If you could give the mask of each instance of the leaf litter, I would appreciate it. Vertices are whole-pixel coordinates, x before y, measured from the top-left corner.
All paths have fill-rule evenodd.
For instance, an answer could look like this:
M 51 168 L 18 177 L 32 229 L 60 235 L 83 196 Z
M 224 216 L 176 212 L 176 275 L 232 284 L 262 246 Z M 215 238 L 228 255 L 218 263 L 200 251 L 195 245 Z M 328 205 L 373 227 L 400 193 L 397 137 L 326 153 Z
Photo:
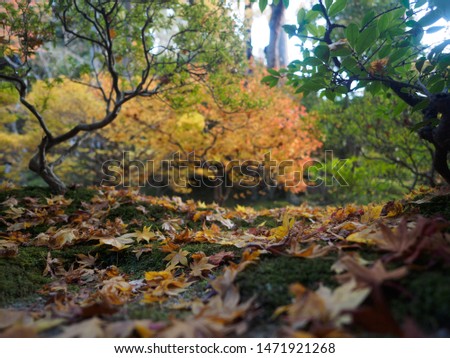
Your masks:
M 35 198 L 17 198 L 9 195 L 1 204 L 0 260 L 15 260 L 26 247 L 40 247 L 47 250 L 41 274 L 51 280 L 37 292 L 46 302 L 40 307 L 23 305 L 20 310 L 6 306 L 0 310 L 0 337 L 255 337 L 264 309 L 258 302 L 265 288 L 244 299 L 236 277 L 245 277 L 249 266 L 263 265 L 262 257 L 291 257 L 297 260 L 330 260 L 329 275 L 334 278 L 334 287 L 327 287 L 320 280 L 307 287 L 301 282 L 292 282 L 284 294 L 292 303 L 280 306 L 268 314 L 274 337 L 342 337 L 370 335 L 380 331 L 378 320 L 391 325 L 380 333 L 389 336 L 408 336 L 418 324 L 410 316 L 394 317 L 389 306 L 393 295 L 405 294 L 404 279 L 430 269 L 448 270 L 450 262 L 450 247 L 449 222 L 441 217 L 426 218 L 407 208 L 429 201 L 411 198 L 379 205 L 316 208 L 303 204 L 297 207 L 257 210 L 241 206 L 231 209 L 173 197 L 156 198 L 144 195 L 135 190 L 119 190 L 101 187 L 93 198 L 68 212 L 73 200 L 60 196 L 51 196 L 43 202 Z M 161 270 L 141 269 L 131 275 L 118 265 L 105 262 L 105 256 L 118 258 L 132 253 L 136 266 L 144 259 L 158 254 Z M 159 318 L 131 318 L 128 311 L 135 306 L 166 312 Z M 122 206 L 134 210 L 143 218 L 124 222 L 121 217 L 110 217 L 111 212 Z M 59 258 L 53 253 L 78 250 L 70 260 Z M 279 226 L 267 227 L 261 218 L 273 218 Z M 212 246 L 216 250 L 209 252 L 188 250 L 189 245 L 196 245 L 206 251 Z M 43 224 L 46 229 L 36 234 L 32 229 Z M 154 207 L 162 208 L 158 217 L 151 215 Z M 366 252 L 371 252 L 372 259 L 364 257 Z M 92 252 L 83 252 L 87 246 Z M 372 313 L 379 310 L 379 317 Z

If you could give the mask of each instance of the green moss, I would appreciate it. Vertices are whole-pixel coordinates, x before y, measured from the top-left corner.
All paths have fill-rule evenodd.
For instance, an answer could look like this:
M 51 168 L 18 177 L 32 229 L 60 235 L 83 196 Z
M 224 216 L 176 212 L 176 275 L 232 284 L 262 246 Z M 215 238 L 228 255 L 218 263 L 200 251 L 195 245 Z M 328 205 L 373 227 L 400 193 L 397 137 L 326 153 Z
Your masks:
M 0 307 L 20 301 L 22 302 L 30 300 L 37 295 L 37 292 L 42 286 L 51 280 L 42 276 L 42 274 L 46 264 L 47 248 L 37 247 L 20 247 L 18 256 L 11 258 L 0 258 Z
M 442 328 L 450 329 L 450 277 L 447 273 L 438 271 L 430 271 L 428 272 L 412 273 L 399 282 L 408 291 L 408 297 L 398 295 L 392 299 L 391 305 L 394 315 L 401 320 L 406 317 L 412 317 L 427 333 L 433 333 Z
M 275 309 L 280 306 L 288 304 L 291 300 L 289 293 L 289 285 L 297 282 L 315 290 L 320 282 L 327 286 L 332 287 L 337 286 L 330 268 L 336 258 L 331 256 L 325 258 L 311 259 L 304 259 L 292 257 L 272 256 L 265 256 L 260 261 L 254 265 L 250 265 L 245 271 L 239 274 L 237 281 L 244 300 L 256 296 L 258 302 L 264 311 L 263 316 L 270 317 Z
M 11 197 L 15 197 L 16 199 L 21 200 L 26 197 L 32 197 L 38 199 L 40 203 L 46 203 L 45 199 L 51 196 L 50 189 L 46 187 L 24 187 L 26 188 L 21 188 L 9 190 L 0 191 L 0 203 L 7 199 Z
M 29 233 L 30 233 L 32 238 L 46 231 L 50 227 L 47 225 L 40 224 L 42 225 L 33 226 L 25 230 L 22 231 Z
M 102 261 L 107 264 L 116 265 L 124 272 L 131 276 L 131 278 L 143 278 L 144 273 L 147 271 L 160 271 L 165 269 L 167 262 L 163 259 L 168 255 L 155 248 L 152 252 L 142 254 L 139 259 L 136 258 L 136 254 L 130 251 L 116 253 L 112 252 L 110 255 L 102 257 Z
M 156 221 L 161 219 L 168 215 L 169 210 L 161 206 L 155 205 L 151 205 L 144 203 L 137 203 L 133 204 L 126 204 L 122 205 L 117 208 L 111 210 L 107 217 L 107 219 L 113 220 L 119 216 L 126 224 L 134 219 L 142 221 L 143 225 L 150 225 L 157 226 L 159 230 L 161 225 L 156 225 Z M 147 211 L 146 214 L 136 210 L 136 206 L 140 205 L 144 206 Z
M 191 253 L 200 252 L 204 252 L 208 256 L 213 255 L 222 251 L 230 251 L 234 253 L 236 258 L 241 258 L 242 249 L 237 248 L 236 246 L 230 245 L 224 245 L 205 243 L 196 243 L 194 244 L 186 244 L 183 248 Z
M 263 226 L 270 228 L 274 228 L 280 226 L 280 224 L 276 218 L 269 216 L 258 216 L 251 225 L 252 227 L 256 227 L 263 224 Z
M 95 256 L 97 253 L 101 257 L 106 250 L 106 246 L 100 246 L 89 244 L 84 245 L 80 244 L 80 245 L 71 246 L 67 246 L 60 250 L 51 250 L 52 257 L 56 258 L 61 259 L 63 263 L 72 263 L 76 259 L 78 254 L 90 255 Z
M 81 208 L 81 203 L 84 202 L 90 202 L 93 197 L 97 194 L 97 191 L 93 189 L 85 188 L 78 188 L 74 190 L 69 190 L 65 195 L 66 198 L 72 199 L 72 203 L 66 208 L 66 214 L 71 214 L 77 210 Z
M 162 321 L 167 321 L 170 316 L 169 311 L 162 304 L 156 303 L 148 304 L 137 302 L 128 305 L 126 313 L 129 319 L 149 319 L 155 322 Z

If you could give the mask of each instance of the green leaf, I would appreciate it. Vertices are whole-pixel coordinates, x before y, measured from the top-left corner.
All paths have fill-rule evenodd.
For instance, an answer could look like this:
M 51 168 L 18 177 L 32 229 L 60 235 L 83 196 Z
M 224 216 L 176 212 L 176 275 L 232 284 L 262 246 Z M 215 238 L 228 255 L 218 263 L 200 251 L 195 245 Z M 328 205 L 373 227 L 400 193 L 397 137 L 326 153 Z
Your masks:
M 438 58 L 437 62 L 439 66 L 443 68 L 443 69 L 450 65 L 450 54 L 441 54 Z
M 392 52 L 390 56 L 389 57 L 389 64 L 392 65 L 393 65 L 399 61 L 406 59 L 409 56 L 406 56 L 410 49 L 409 47 L 404 47 Z
M 326 45 L 319 45 L 314 49 L 314 53 L 316 56 L 318 58 L 324 62 L 328 62 L 330 55 L 330 51 L 328 46 Z
M 306 13 L 305 9 L 302 8 L 298 11 L 297 16 L 297 21 L 298 25 L 303 25 L 304 19 L 305 21 Z
M 283 25 L 282 27 L 289 37 L 290 38 L 291 38 L 297 35 L 297 26 L 295 25 Z
M 364 17 L 361 23 L 361 27 L 362 27 L 366 26 L 369 22 L 370 21 L 375 17 L 375 12 L 374 10 L 370 10 Z
M 409 0 L 400 0 L 401 5 L 405 7 L 407 9 L 409 9 L 410 5 L 410 4 Z
M 323 13 L 322 12 L 322 6 L 319 4 L 315 4 L 312 8 L 311 10 L 314 11 Z
M 428 0 L 418 0 L 415 4 L 415 9 L 419 8 L 426 4 Z
M 316 24 L 314 23 L 310 23 L 305 26 L 305 29 L 314 36 L 316 37 L 320 37 L 320 32 Z
M 333 0 L 325 0 L 325 6 L 328 10 L 329 9 L 333 2 Z
M 342 67 L 347 71 L 351 72 L 352 74 L 356 74 L 360 72 L 361 71 L 359 67 L 358 62 L 352 57 L 346 57 L 342 62 Z
M 359 26 L 354 23 L 350 23 L 345 30 L 345 35 L 346 37 L 348 42 L 352 48 L 354 48 L 357 42 L 359 35 Z
M 439 123 L 439 119 L 435 118 L 430 118 L 432 119 L 427 119 L 419 123 L 418 123 L 411 128 L 411 132 L 415 132 L 424 127 L 430 125 L 433 127 L 437 126 Z
M 428 28 L 426 31 L 427 34 L 430 34 L 440 31 L 446 27 L 444 26 L 435 26 Z
M 379 50 L 378 54 L 378 58 L 381 59 L 385 58 L 386 57 L 391 53 L 392 49 L 392 45 L 385 45 Z
M 307 22 L 311 22 L 313 21 L 322 14 L 322 11 L 320 9 L 318 13 L 318 11 L 312 10 L 313 11 L 308 11 L 306 14 L 305 21 Z
M 337 94 L 336 93 L 328 89 L 323 92 L 323 96 L 324 96 L 328 99 L 332 101 L 334 101 L 336 97 Z
M 419 23 L 422 27 L 426 27 L 431 25 L 438 21 L 441 17 L 441 15 L 440 11 L 436 10 L 432 10 L 429 12 L 423 17 L 418 21 Z
M 267 6 L 268 2 L 268 0 L 259 0 L 259 8 L 261 12 L 263 12 Z
M 415 66 L 418 72 L 421 72 L 426 60 L 426 58 L 424 57 L 422 57 L 416 61 Z
M 379 34 L 377 28 L 375 27 L 370 27 L 366 29 L 361 33 L 360 34 L 355 47 L 355 51 L 360 55 L 361 54 L 366 50 L 373 46 L 378 38 Z
M 269 76 L 265 76 L 261 81 L 261 83 L 265 84 L 272 88 L 273 87 L 274 87 L 278 84 L 279 78 L 280 77 Z
M 332 51 L 332 57 L 344 57 L 349 56 L 352 54 L 352 50 L 348 47 L 347 46 L 342 48 Z
M 431 93 L 435 93 L 434 94 L 443 92 L 446 86 L 446 82 L 444 78 L 441 79 L 430 87 L 429 90 Z
M 322 81 L 307 79 L 299 89 L 301 92 L 308 91 L 318 91 L 326 87 L 326 84 Z
M 334 90 L 337 94 L 343 95 L 348 93 L 349 92 L 347 87 L 342 85 L 341 86 L 337 86 Z
M 278 77 L 280 76 L 279 72 L 271 68 L 268 68 L 267 71 L 272 75 Z
M 303 65 L 316 66 L 323 64 L 321 63 L 323 62 L 316 57 L 307 57 L 302 61 Z
M 421 101 L 412 108 L 413 113 L 414 112 L 422 110 L 428 107 L 430 103 L 429 99 L 425 99 Z
M 375 95 L 379 93 L 383 88 L 383 84 L 382 83 L 378 81 L 373 81 L 375 82 L 371 82 L 370 84 L 366 86 L 366 90 L 373 95 Z
M 391 14 L 390 13 L 386 13 L 379 18 L 378 23 L 378 29 L 380 33 L 381 33 L 390 27 L 392 20 Z
M 337 0 L 336 2 L 331 5 L 328 12 L 330 17 L 337 15 L 340 12 L 345 9 L 345 8 L 347 4 L 347 0 Z
M 289 0 L 283 0 L 284 7 L 287 8 L 289 7 Z

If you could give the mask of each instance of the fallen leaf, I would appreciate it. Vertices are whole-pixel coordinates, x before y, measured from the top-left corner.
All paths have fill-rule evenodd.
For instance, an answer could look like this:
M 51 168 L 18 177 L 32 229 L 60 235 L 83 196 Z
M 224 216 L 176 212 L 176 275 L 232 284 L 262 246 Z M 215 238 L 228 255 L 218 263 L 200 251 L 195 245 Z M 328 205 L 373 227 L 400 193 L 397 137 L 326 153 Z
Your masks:
M 184 250 L 180 249 L 179 251 L 171 253 L 164 258 L 165 261 L 169 261 L 168 266 L 176 266 L 178 263 L 184 266 L 188 266 L 188 262 L 187 255 L 189 255 L 189 251 Z
M 202 257 L 199 261 L 195 261 L 189 265 L 191 270 L 190 275 L 194 277 L 204 277 L 205 274 L 210 271 L 217 266 L 214 265 L 209 263 L 208 264 L 209 258 L 207 257 Z
M 387 272 L 383 264 L 380 260 L 379 260 L 374 263 L 372 267 L 366 267 L 357 262 L 352 256 L 345 256 L 340 260 L 347 270 L 349 275 L 343 274 L 337 278 L 341 281 L 347 281 L 354 278 L 358 283 L 359 282 L 373 286 L 378 286 L 388 280 L 396 280 L 405 277 L 408 272 L 407 268 L 403 266 Z
M 0 258 L 5 257 L 12 257 L 17 256 L 19 250 L 18 249 L 18 243 L 7 240 L 0 240 Z
M 102 320 L 96 317 L 94 317 L 87 320 L 66 327 L 62 327 L 64 331 L 57 337 L 66 338 L 100 338 L 105 337 L 105 333 L 103 328 L 103 324 Z
M 98 239 L 99 241 L 99 245 L 108 245 L 113 247 L 112 250 L 115 251 L 121 251 L 131 246 L 128 244 L 134 243 L 134 239 L 127 237 L 120 237 L 116 238 L 112 237 L 102 237 L 104 238 L 96 237 L 92 238 L 94 239 Z
M 208 257 L 208 262 L 212 264 L 217 266 L 221 264 L 234 258 L 235 256 L 233 252 L 229 251 L 222 251 Z

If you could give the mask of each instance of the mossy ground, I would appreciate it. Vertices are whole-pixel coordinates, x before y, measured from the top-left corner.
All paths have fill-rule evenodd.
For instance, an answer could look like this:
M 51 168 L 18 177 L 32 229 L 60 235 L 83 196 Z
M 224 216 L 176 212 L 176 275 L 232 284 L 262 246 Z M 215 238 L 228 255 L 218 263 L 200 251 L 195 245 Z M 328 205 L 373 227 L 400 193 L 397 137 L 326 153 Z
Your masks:
M 255 322 L 259 332 L 274 332 L 279 324 L 270 320 L 276 308 L 290 303 L 292 299 L 288 289 L 291 284 L 298 282 L 311 289 L 317 289 L 320 283 L 332 288 L 338 285 L 330 266 L 336 261 L 337 254 L 315 259 L 309 259 L 269 255 L 262 255 L 259 261 L 250 265 L 238 275 L 237 283 L 244 301 L 256 296 L 259 315 Z M 439 331 L 450 332 L 450 279 L 448 267 L 414 272 L 402 279 L 399 283 L 403 288 L 402 293 L 385 291 L 393 314 L 400 321 L 408 317 L 413 318 L 426 333 L 433 334 Z M 9 258 L 0 258 L 0 307 L 22 306 L 29 307 L 38 302 L 39 291 L 51 279 L 42 275 L 49 249 L 45 247 L 21 246 L 17 256 Z M 117 266 L 121 272 L 125 273 L 132 279 L 139 279 L 144 277 L 145 272 L 165 270 L 167 262 L 163 260 L 167 254 L 155 248 L 152 252 L 143 253 L 138 260 L 134 252 L 126 250 L 116 253 L 103 246 L 91 245 L 90 242 L 51 251 L 52 257 L 61 259 L 67 269 L 80 253 L 99 256 L 99 267 Z M 129 204 L 122 205 L 109 213 L 108 219 L 120 218 L 126 223 L 139 219 L 142 224 L 160 228 L 162 219 L 175 217 L 174 213 L 161 206 L 144 203 L 146 214 L 136 209 L 135 205 Z M 156 321 L 165 320 L 171 317 L 183 317 L 187 312 L 170 310 L 163 304 L 143 304 L 138 301 L 127 304 L 124 317 L 132 319 L 148 318 Z M 232 251 L 235 256 L 234 261 L 238 263 L 243 250 L 236 247 L 205 243 L 189 243 L 181 246 L 190 253 L 203 252 L 208 256 L 223 251 Z M 450 219 L 450 196 L 436 197 L 429 203 L 418 205 L 420 213 L 425 216 L 433 216 L 440 215 Z M 47 190 L 39 188 L 0 192 L 0 203 L 12 195 L 18 199 L 31 196 L 43 201 L 50 195 Z M 66 209 L 68 213 L 75 212 L 82 202 L 88 202 L 95 194 L 95 190 L 79 189 L 66 195 L 74 200 Z M 185 298 L 200 297 L 209 290 L 208 280 L 204 279 L 197 282 L 186 291 Z M 254 227 L 260 225 L 270 228 L 280 225 L 279 220 L 269 216 L 260 216 L 250 225 Z M 368 247 L 359 252 L 365 259 L 376 260 L 380 254 Z M 28 230 L 33 236 L 48 229 L 44 224 Z M 193 229 L 198 229 L 198 225 L 194 223 Z M 240 228 L 249 227 L 247 223 Z M 237 217 L 235 223 L 240 224 Z M 76 290 L 76 285 L 70 288 Z
M 47 249 L 36 247 L 22 247 L 17 256 L 9 258 L 0 258 L 0 307 L 11 304 L 16 303 L 20 304 L 25 303 L 30 303 L 37 297 L 39 289 L 51 280 L 42 276 L 45 266 L 45 262 L 47 253 Z

